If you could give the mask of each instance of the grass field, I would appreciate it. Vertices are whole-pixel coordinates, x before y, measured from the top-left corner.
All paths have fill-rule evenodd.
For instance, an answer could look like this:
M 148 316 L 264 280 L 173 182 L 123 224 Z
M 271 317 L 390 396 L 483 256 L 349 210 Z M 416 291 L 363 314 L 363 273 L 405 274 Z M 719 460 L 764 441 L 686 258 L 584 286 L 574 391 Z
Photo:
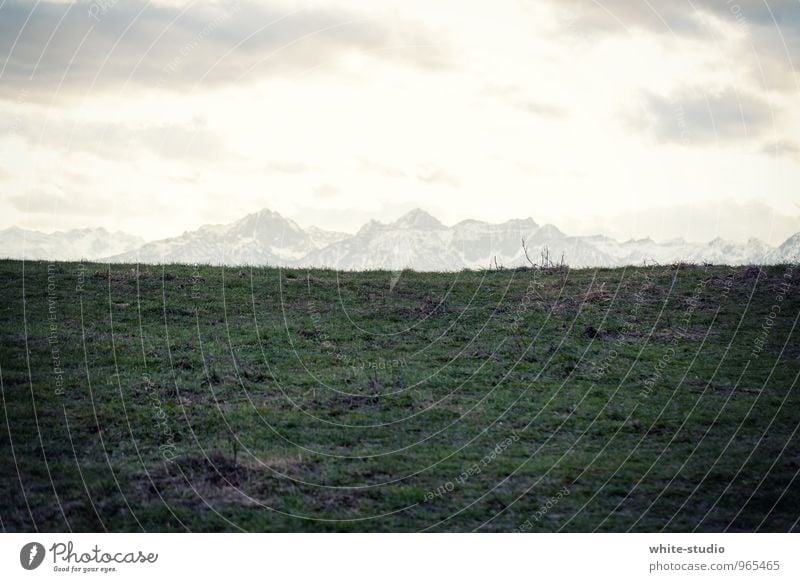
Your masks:
M 800 529 L 800 412 L 799 269 L 786 266 L 759 268 L 679 265 L 600 270 L 509 270 L 449 273 L 344 272 L 177 266 L 148 266 L 0 261 L 0 368 L 3 408 L 0 442 L 0 517 L 4 531 L 713 531 L 787 531 Z

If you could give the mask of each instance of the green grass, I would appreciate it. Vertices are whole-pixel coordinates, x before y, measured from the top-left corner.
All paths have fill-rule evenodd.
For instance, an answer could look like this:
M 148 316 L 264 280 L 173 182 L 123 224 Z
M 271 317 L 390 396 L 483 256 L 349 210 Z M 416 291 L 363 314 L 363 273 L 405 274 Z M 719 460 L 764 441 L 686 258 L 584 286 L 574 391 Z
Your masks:
M 785 266 L 758 268 L 675 266 L 540 272 L 517 270 L 446 273 L 404 273 L 390 290 L 391 273 L 167 266 L 145 267 L 93 264 L 0 261 L 0 369 L 4 415 L 0 432 L 0 518 L 5 531 L 520 531 L 797 531 L 800 512 L 799 394 L 800 344 L 795 326 L 800 312 L 800 272 Z

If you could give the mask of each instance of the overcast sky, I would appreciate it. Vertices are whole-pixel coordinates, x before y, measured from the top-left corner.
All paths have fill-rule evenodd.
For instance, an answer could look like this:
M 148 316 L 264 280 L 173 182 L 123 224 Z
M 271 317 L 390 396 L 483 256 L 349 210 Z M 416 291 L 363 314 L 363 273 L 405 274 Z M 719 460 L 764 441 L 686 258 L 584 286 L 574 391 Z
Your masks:
M 571 232 L 704 240 L 756 236 L 776 244 L 800 228 L 800 79 L 794 69 L 800 62 L 800 4 L 798 0 L 614 0 L 452 1 L 420 0 L 225 2 L 98 0 L 91 2 L 2 2 L 0 19 L 0 228 L 16 225 L 47 231 L 89 226 L 128 231 L 151 239 L 178 234 L 206 223 L 228 222 L 265 207 L 304 224 L 351 232 L 367 219 L 392 220 L 408 209 L 421 206 L 448 224 L 468 218 L 498 221 L 529 216 Z

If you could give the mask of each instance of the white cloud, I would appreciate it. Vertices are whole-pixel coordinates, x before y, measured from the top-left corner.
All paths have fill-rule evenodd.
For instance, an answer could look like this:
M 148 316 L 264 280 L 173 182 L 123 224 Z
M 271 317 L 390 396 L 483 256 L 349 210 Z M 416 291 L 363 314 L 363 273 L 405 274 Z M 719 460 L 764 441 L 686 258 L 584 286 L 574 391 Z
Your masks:
M 609 216 L 673 204 L 743 203 L 754 198 L 791 215 L 800 169 L 792 144 L 800 129 L 794 93 L 767 89 L 753 79 L 753 59 L 741 57 L 755 41 L 776 58 L 762 11 L 751 13 L 759 34 L 745 33 L 701 1 L 702 14 L 660 7 L 676 34 L 665 34 L 651 13 L 622 0 L 604 4 L 632 25 L 621 29 L 573 3 L 571 21 L 562 2 L 437 3 L 393 0 L 385 2 L 282 2 L 267 8 L 244 2 L 225 19 L 224 2 L 200 8 L 188 3 L 155 3 L 135 18 L 144 3 L 119 3 L 108 9 L 77 54 L 71 47 L 86 35 L 86 3 L 73 6 L 47 51 L 42 51 L 65 7 L 41 3 L 12 53 L 9 46 L 32 7 L 8 2 L 0 11 L 0 56 L 9 57 L 0 85 L 6 116 L 0 124 L 0 227 L 20 222 L 35 228 L 104 226 L 154 238 L 176 234 L 205 222 L 225 222 L 264 207 L 328 228 L 351 229 L 370 217 L 386 220 L 419 205 L 450 223 L 470 217 L 496 221 L 520 216 L 567 225 L 582 217 Z M 49 211 L 43 195 L 78 200 L 71 213 Z M 684 143 L 673 105 L 678 104 L 692 136 Z

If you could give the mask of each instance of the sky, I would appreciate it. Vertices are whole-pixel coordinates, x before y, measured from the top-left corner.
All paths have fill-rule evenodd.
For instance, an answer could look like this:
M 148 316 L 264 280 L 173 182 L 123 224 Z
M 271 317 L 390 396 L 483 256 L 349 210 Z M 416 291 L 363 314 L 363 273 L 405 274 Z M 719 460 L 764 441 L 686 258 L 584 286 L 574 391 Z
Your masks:
M 469 217 L 494 222 L 527 216 L 574 234 L 608 234 L 621 238 L 759 238 L 776 245 L 800 229 L 800 48 L 800 2 L 796 0 L 563 0 L 433 1 L 429 0 L 221 2 L 117 0 L 26 2 L 6 0 L 0 8 L 0 229 L 14 225 L 45 231 L 101 226 L 154 239 L 177 235 L 206 223 L 226 223 L 266 207 L 307 226 L 352 232 L 369 219 L 389 221 L 419 206 L 449 225 Z

